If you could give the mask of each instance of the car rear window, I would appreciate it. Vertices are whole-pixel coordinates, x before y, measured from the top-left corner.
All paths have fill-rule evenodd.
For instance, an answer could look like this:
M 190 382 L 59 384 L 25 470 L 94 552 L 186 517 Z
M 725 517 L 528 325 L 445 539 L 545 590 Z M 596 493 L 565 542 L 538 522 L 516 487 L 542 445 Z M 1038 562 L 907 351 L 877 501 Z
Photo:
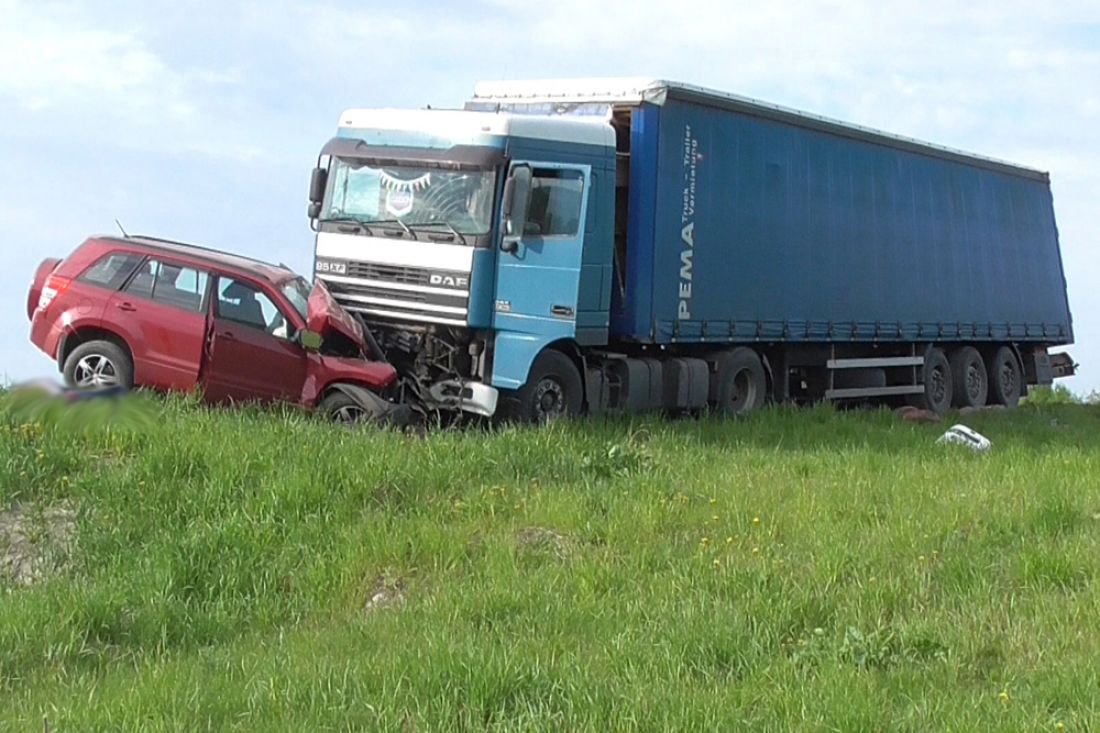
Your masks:
M 130 252 L 112 252 L 103 256 L 98 260 L 81 275 L 78 280 L 118 290 L 126 280 L 143 257 L 139 254 Z

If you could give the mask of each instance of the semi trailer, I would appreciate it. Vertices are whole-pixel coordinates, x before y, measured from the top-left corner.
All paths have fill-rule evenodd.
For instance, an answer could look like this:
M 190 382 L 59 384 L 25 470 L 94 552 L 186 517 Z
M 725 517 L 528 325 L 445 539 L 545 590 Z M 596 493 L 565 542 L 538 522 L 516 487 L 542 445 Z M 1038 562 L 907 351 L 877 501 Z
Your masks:
M 309 216 L 316 234 L 314 271 L 340 303 L 363 320 L 377 355 L 398 368 L 407 397 L 434 408 L 536 421 L 583 413 L 710 409 L 734 415 L 753 410 L 768 401 L 869 400 L 905 401 L 940 413 L 954 406 L 1015 405 L 1031 386 L 1074 373 L 1073 359 L 1050 349 L 1073 342 L 1073 334 L 1048 173 L 700 87 L 655 79 L 481 82 L 462 110 L 349 109 L 341 115 L 335 135 L 322 147 L 310 181 Z

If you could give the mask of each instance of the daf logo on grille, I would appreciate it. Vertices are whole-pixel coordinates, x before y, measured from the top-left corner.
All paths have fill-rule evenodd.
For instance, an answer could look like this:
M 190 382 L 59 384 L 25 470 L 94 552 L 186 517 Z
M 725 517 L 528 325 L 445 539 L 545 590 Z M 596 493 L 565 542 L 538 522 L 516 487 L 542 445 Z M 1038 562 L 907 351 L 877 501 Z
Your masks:
M 429 285 L 463 289 L 468 287 L 469 278 L 466 276 L 456 275 L 436 274 L 434 273 L 429 276 Z

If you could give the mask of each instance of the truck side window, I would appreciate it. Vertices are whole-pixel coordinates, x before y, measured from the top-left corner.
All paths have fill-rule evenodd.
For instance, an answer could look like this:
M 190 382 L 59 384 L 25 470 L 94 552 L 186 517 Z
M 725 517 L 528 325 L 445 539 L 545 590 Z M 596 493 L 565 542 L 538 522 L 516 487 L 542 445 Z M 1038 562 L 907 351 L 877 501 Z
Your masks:
M 126 292 L 171 306 L 196 312 L 201 311 L 209 277 L 207 273 L 188 266 L 148 258 L 138 269 L 125 288 Z
M 224 276 L 219 278 L 217 290 L 218 294 L 215 309 L 216 317 L 261 330 L 271 335 L 285 339 L 290 339 L 295 335 L 291 323 L 267 294 L 249 282 Z
M 538 236 L 564 236 L 575 235 L 578 231 L 582 203 L 583 183 L 583 176 L 578 170 L 544 169 L 535 168 L 533 173 L 531 199 L 525 233 Z

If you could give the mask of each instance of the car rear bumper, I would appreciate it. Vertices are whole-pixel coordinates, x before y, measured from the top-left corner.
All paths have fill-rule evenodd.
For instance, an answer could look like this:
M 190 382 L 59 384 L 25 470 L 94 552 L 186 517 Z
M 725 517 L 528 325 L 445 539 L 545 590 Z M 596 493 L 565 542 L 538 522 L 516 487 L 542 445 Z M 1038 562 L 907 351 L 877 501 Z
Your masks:
M 58 350 L 64 335 L 64 329 L 60 322 L 47 320 L 42 312 L 36 311 L 32 317 L 30 339 L 35 346 L 52 358 L 57 359 L 58 355 Z

